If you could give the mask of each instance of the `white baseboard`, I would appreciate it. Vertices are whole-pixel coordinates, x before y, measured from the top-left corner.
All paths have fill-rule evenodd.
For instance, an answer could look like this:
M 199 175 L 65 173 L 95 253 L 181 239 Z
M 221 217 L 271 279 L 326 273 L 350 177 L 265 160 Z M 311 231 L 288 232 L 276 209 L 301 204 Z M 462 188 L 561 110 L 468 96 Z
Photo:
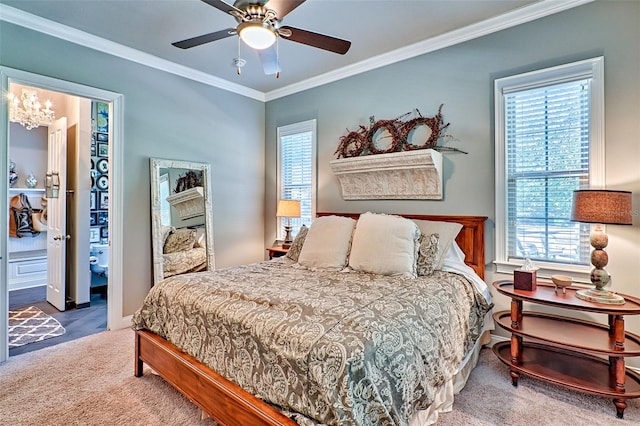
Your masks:
M 29 288 L 42 287 L 46 286 L 46 282 L 36 282 L 27 281 L 23 282 L 17 282 L 9 283 L 8 291 L 10 292 L 13 291 L 27 289 Z
M 118 320 L 113 324 L 111 324 L 110 329 L 111 330 L 118 330 L 131 327 L 132 323 L 132 319 L 133 315 L 128 315 L 130 316 L 123 317 Z

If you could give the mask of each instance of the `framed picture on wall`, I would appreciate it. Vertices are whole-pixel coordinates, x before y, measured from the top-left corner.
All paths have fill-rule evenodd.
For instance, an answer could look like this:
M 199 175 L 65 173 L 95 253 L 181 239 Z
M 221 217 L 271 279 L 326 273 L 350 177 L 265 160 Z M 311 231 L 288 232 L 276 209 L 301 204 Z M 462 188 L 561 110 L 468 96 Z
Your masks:
M 90 214 L 90 226 L 97 226 L 98 222 L 98 216 L 97 212 L 93 212 L 91 213 Z
M 101 211 L 102 210 L 107 210 L 109 207 L 108 192 L 103 192 L 100 192 L 100 198 L 99 203 Z
M 90 155 L 92 156 L 96 156 L 97 154 L 97 144 L 95 140 L 93 139 L 92 139 L 90 147 Z
M 89 235 L 91 244 L 92 243 L 99 243 L 100 241 L 100 228 L 98 227 L 91 227 L 90 229 L 90 233 Z
M 108 144 L 106 143 L 98 143 L 97 146 L 97 156 L 102 157 L 108 157 Z
M 107 238 L 108 238 L 108 227 L 106 226 L 102 227 L 101 228 L 100 235 L 102 239 Z
M 107 142 L 108 140 L 108 134 L 104 133 L 97 133 L 97 140 L 101 142 Z
M 99 212 L 98 215 L 98 225 L 103 226 L 109 225 L 108 224 L 108 213 L 106 212 Z
M 97 195 L 95 191 L 91 191 L 90 194 L 90 209 L 92 210 L 96 210 L 97 208 Z M 93 177 L 92 179 L 92 187 L 93 185 Z
M 96 128 L 97 132 L 102 133 L 108 133 L 109 115 L 109 104 L 102 102 L 96 102 L 96 123 L 97 127 Z

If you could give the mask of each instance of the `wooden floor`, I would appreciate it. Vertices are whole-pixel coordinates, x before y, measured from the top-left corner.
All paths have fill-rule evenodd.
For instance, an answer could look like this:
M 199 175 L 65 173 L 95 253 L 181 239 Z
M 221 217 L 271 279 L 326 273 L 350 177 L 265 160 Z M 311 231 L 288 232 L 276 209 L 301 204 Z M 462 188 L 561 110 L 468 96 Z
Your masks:
M 35 306 L 58 320 L 65 329 L 64 335 L 10 349 L 9 356 L 13 356 L 29 352 L 107 330 L 107 298 L 105 292 L 92 292 L 90 306 L 82 309 L 71 309 L 61 312 L 46 301 L 46 286 L 9 292 L 9 310 L 30 306 Z

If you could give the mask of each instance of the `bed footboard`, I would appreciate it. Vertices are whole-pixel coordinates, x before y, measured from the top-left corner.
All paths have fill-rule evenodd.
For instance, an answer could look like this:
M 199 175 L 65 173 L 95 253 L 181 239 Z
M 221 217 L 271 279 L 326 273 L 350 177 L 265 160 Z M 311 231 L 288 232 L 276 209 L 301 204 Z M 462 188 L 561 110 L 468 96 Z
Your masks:
M 212 418 L 221 425 L 274 425 L 292 426 L 296 423 L 263 401 L 247 392 L 243 389 L 157 335 L 145 330 L 138 330 L 135 334 L 135 356 L 134 375 L 140 378 L 143 374 L 143 364 L 145 363 L 159 375 L 201 409 L 204 413 Z

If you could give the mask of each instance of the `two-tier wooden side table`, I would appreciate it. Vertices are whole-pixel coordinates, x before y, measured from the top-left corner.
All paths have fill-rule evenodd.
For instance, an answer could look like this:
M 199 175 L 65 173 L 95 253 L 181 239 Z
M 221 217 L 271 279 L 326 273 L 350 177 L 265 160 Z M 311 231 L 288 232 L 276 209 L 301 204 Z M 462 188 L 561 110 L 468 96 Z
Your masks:
M 568 287 L 564 295 L 561 290 L 556 293 L 554 284 L 538 282 L 536 291 L 515 290 L 512 281 L 497 281 L 492 284 L 498 292 L 512 299 L 510 311 L 497 312 L 493 316 L 498 325 L 511 333 L 511 340 L 494 344 L 493 350 L 500 360 L 509 366 L 512 383 L 516 387 L 521 374 L 582 392 L 612 398 L 616 408 L 617 417 L 622 418 L 627 405 L 626 400 L 640 397 L 640 374 L 625 368 L 625 357 L 640 356 L 640 336 L 625 331 L 624 315 L 640 315 L 640 299 L 621 294 L 627 303 L 620 305 L 610 305 L 591 302 L 577 298 L 575 294 L 578 288 Z M 523 311 L 523 301 L 565 309 L 608 315 L 608 325 L 546 313 Z

